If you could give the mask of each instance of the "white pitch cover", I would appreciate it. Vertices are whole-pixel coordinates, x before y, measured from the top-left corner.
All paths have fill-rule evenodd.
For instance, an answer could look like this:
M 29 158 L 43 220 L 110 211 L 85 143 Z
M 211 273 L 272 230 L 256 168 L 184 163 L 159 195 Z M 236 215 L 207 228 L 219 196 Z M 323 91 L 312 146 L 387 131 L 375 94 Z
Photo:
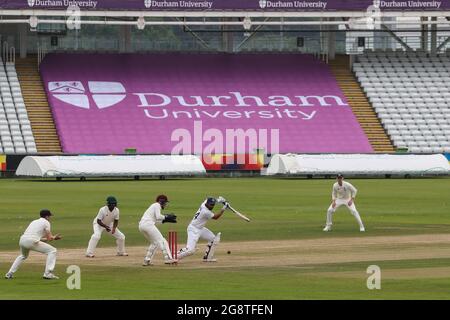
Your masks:
M 336 173 L 349 174 L 418 174 L 423 175 L 450 174 L 450 166 L 448 161 L 444 155 L 440 154 L 423 155 L 407 154 L 319 154 L 315 155 L 301 154 L 278 154 L 273 157 L 265 174 L 268 175 L 289 175 L 312 174 L 338 174 Z
M 138 155 L 120 156 L 110 155 L 108 156 L 27 156 L 21 162 L 16 172 L 16 176 L 51 177 L 79 177 L 124 176 L 139 176 L 202 175 L 207 173 L 201 161 L 198 157 L 190 155 Z

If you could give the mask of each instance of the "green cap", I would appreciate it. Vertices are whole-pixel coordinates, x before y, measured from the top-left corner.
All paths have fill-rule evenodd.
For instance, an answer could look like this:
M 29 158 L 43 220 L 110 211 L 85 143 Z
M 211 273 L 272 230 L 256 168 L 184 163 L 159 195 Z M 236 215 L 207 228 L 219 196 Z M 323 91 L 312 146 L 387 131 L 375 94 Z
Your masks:
M 106 200 L 107 204 L 113 204 L 117 205 L 117 199 L 113 196 L 108 196 Z

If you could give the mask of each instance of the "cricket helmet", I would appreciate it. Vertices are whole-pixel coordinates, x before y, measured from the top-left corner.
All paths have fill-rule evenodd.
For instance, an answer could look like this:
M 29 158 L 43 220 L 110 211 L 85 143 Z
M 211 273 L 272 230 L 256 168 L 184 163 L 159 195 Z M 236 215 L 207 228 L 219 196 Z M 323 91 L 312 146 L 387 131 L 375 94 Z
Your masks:
M 215 205 L 217 200 L 215 199 L 217 198 L 209 197 L 206 199 L 206 203 L 207 205 L 211 205 L 213 206 Z
M 107 204 L 110 205 L 117 205 L 117 199 L 113 196 L 108 196 L 106 200 Z
M 52 216 L 52 212 L 51 214 L 50 210 L 46 209 L 42 209 L 40 212 L 40 217 L 44 218 L 48 216 Z
M 162 194 L 163 195 L 158 195 L 156 199 L 156 202 L 158 202 L 162 204 L 169 202 L 168 198 L 167 196 Z

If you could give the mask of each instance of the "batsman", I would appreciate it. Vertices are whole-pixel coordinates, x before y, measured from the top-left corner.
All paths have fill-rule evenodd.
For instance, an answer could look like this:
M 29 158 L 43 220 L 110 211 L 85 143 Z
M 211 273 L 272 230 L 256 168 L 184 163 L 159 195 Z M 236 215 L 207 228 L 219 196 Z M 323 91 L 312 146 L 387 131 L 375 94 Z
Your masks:
M 229 206 L 229 204 L 222 196 L 217 199 L 209 196 L 202 204 L 194 216 L 187 229 L 188 237 L 186 247 L 179 250 L 178 255 L 178 260 L 180 260 L 195 253 L 197 243 L 200 239 L 204 239 L 208 241 L 207 247 L 203 259 L 204 262 L 214 262 L 218 261 L 214 258 L 215 248 L 219 243 L 221 234 L 220 232 L 215 235 L 212 231 L 205 227 L 207 221 L 211 219 L 216 220 L 220 218 Z M 217 202 L 221 203 L 224 205 L 218 213 L 212 212 Z

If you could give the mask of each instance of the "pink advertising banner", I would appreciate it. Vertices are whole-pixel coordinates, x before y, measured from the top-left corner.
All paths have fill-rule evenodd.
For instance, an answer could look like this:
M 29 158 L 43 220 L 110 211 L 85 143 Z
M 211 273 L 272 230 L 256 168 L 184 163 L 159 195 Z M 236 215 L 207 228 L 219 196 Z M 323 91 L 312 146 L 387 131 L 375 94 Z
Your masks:
M 450 0 L 0 0 L 0 9 L 50 9 L 63 10 L 70 6 L 77 6 L 82 10 L 134 10 L 157 11 L 199 11 L 224 10 L 278 11 L 329 11 L 348 10 L 365 11 L 371 6 L 376 5 L 380 10 L 387 11 L 418 10 L 450 10 Z
M 316 153 L 320 152 L 343 153 L 374 152 L 330 70 L 328 65 L 310 55 L 288 54 L 57 54 L 48 54 L 41 65 L 41 72 L 64 152 L 71 153 L 94 153 L 98 154 L 123 153 L 126 148 L 136 148 L 138 153 L 250 153 L 259 147 L 269 153 L 283 152 Z M 238 148 L 245 144 L 245 151 Z

